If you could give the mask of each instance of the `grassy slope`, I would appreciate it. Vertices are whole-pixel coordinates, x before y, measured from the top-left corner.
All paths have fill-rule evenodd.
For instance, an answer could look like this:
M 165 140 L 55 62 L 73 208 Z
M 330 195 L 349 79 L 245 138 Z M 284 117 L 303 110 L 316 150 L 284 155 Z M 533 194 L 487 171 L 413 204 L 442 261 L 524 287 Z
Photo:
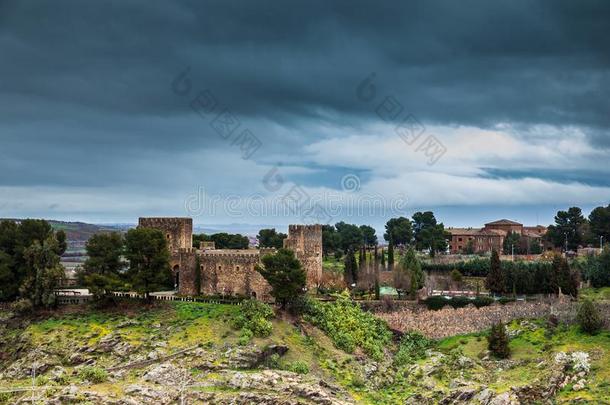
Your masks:
M 33 322 L 24 330 L 7 330 L 0 335 L 0 340 L 9 342 L 28 335 L 33 346 L 53 347 L 54 351 L 69 356 L 75 348 L 83 344 L 94 345 L 103 337 L 115 330 L 120 330 L 132 345 L 150 345 L 151 335 L 167 343 L 170 352 L 200 344 L 219 348 L 237 344 L 240 332 L 231 329 L 231 319 L 240 308 L 235 306 L 191 303 L 171 303 L 155 309 L 130 312 L 88 312 L 60 315 L 47 319 Z M 606 331 L 595 336 L 582 335 L 576 327 L 559 329 L 551 338 L 545 337 L 543 328 L 526 330 L 511 341 L 512 359 L 521 361 L 520 365 L 502 370 L 495 370 L 491 373 L 480 366 L 481 353 L 487 348 L 483 334 L 450 337 L 439 342 L 437 349 L 446 354 L 457 348 L 478 364 L 467 371 L 466 376 L 501 392 L 513 386 L 525 385 L 544 375 L 544 371 L 536 367 L 541 359 L 549 359 L 558 351 L 584 350 L 592 355 L 592 370 L 587 389 L 576 393 L 565 388 L 560 394 L 557 401 L 567 403 L 577 398 L 610 402 L 610 332 Z M 307 363 L 312 373 L 344 386 L 359 403 L 404 403 L 405 399 L 414 392 L 425 392 L 425 388 L 416 385 L 402 369 L 397 372 L 388 369 L 387 374 L 394 378 L 394 383 L 372 389 L 364 378 L 364 366 L 368 361 L 361 353 L 347 354 L 335 348 L 330 339 L 317 329 L 303 324 L 301 330 L 283 320 L 273 320 L 273 333 L 268 338 L 255 338 L 253 342 L 261 347 L 272 343 L 288 345 L 289 351 L 279 362 L 284 367 L 297 360 Z M 94 391 L 121 393 L 124 386 L 135 379 L 134 373 L 129 373 L 121 384 L 102 383 L 90 387 Z M 435 377 L 436 388 L 447 390 L 452 376 Z M 113 365 L 110 358 L 103 355 L 98 360 L 99 365 L 109 367 Z M 129 319 L 137 319 L 137 325 L 117 326 Z M 30 380 L 11 382 L 11 385 L 30 385 Z M 0 346 L 10 354 L 15 345 Z M 71 376 L 67 383 L 79 381 L 77 376 Z M 510 328 L 522 328 L 514 321 Z M 417 363 L 424 364 L 429 361 L 425 358 Z M 0 386 L 6 386 L 7 382 L 0 382 Z M 43 376 L 38 383 L 46 382 Z M 212 372 L 207 378 L 215 378 Z M 147 351 L 153 347 L 143 347 Z M 194 374 L 202 372 L 191 370 Z

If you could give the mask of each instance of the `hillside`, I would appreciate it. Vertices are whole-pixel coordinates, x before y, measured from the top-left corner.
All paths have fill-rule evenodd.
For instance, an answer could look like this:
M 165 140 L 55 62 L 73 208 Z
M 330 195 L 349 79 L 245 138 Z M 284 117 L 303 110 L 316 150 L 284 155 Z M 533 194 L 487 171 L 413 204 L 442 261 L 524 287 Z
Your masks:
M 610 333 L 606 331 L 594 336 L 582 335 L 574 325 L 548 329 L 543 320 L 515 321 L 509 325 L 512 354 L 510 360 L 494 360 L 486 351 L 484 334 L 473 334 L 432 341 L 415 336 L 398 345 L 396 339 L 379 347 L 378 341 L 369 341 L 371 326 L 368 316 L 353 307 L 325 307 L 325 315 L 298 320 L 282 315 L 273 319 L 270 336 L 253 337 L 235 324 L 243 310 L 240 306 L 178 302 L 142 308 L 139 303 L 125 302 L 111 311 L 90 310 L 84 307 L 64 307 L 61 313 L 39 314 L 34 318 L 11 317 L 4 311 L 0 332 L 0 403 L 13 403 L 23 396 L 32 397 L 30 392 L 6 392 L 14 389 L 32 387 L 32 366 L 37 369 L 36 386 L 46 386 L 35 395 L 65 403 L 87 401 L 94 403 L 175 403 L 183 396 L 188 403 L 308 403 L 331 404 L 358 403 L 447 403 L 514 404 L 555 397 L 558 403 L 602 403 L 610 401 Z M 571 363 L 574 352 L 586 352 L 590 369 L 581 370 Z M 325 329 L 326 335 L 315 324 Z

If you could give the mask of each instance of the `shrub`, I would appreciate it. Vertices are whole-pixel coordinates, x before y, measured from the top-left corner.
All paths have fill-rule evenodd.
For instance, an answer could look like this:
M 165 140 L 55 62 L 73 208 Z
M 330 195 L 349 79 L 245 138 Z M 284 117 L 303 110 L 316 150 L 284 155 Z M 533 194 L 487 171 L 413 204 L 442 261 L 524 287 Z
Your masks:
M 20 315 L 31 313 L 33 309 L 33 304 L 31 300 L 24 298 L 23 298 L 14 302 L 11 306 L 12 311 Z
M 99 367 L 89 366 L 85 366 L 79 370 L 78 375 L 81 379 L 95 383 L 100 383 L 105 382 L 108 378 L 108 373 L 103 369 Z
M 270 335 L 272 330 L 272 324 L 269 320 L 273 318 L 274 314 L 272 308 L 268 305 L 253 299 L 251 299 L 246 301 L 242 304 L 241 309 L 234 319 L 233 324 L 234 328 L 241 329 L 244 334 L 248 329 L 252 335 L 260 337 L 265 337 Z
M 447 298 L 443 296 L 432 296 L 423 301 L 427 308 L 431 310 L 441 310 L 444 306 L 449 305 L 455 308 L 459 308 L 464 307 L 470 304 L 474 305 L 478 308 L 482 307 L 487 306 L 494 302 L 493 298 L 487 297 L 477 297 L 473 299 L 466 297 L 457 297 Z
M 274 353 L 265 360 L 265 365 L 267 368 L 274 369 L 279 369 L 280 367 L 280 356 L 278 353 Z
M 493 355 L 497 357 L 502 359 L 510 357 L 509 339 L 505 329 L 505 326 L 501 323 L 497 323 L 492 326 L 489 336 L 487 337 L 488 343 L 488 348 Z
M 244 346 L 248 344 L 252 338 L 253 336 L 253 332 L 249 329 L 243 329 L 238 339 L 238 343 L 240 346 Z
M 391 340 L 392 335 L 385 322 L 371 314 L 362 310 L 358 305 L 351 300 L 348 292 L 336 295 L 336 301 L 328 303 L 312 302 L 311 313 L 306 315 L 305 319 L 324 331 L 338 348 L 350 353 L 354 351 L 356 347 L 360 347 L 367 354 L 376 360 L 380 360 L 383 355 L 383 349 Z
M 600 331 L 602 327 L 602 320 L 600 315 L 598 311 L 594 305 L 590 300 L 585 300 L 581 305 L 578 311 L 577 318 L 580 328 L 585 332 L 589 334 L 594 334 Z
M 296 361 L 292 363 L 286 368 L 290 371 L 300 374 L 307 374 L 309 373 L 309 369 L 308 364 L 302 361 Z
M 427 349 L 432 346 L 432 341 L 417 332 L 406 332 L 401 339 L 399 347 L 394 359 L 394 364 L 397 366 L 402 366 L 408 364 L 425 357 L 426 348 Z

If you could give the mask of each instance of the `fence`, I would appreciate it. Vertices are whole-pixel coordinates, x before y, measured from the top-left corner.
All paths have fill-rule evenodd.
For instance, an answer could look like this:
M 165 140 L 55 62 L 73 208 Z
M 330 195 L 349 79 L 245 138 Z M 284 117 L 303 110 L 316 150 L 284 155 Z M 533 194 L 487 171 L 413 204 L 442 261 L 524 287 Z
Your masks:
M 242 305 L 242 301 L 234 299 L 212 298 L 200 297 L 180 296 L 165 294 L 154 294 L 149 295 L 150 300 L 151 299 L 163 301 L 198 302 L 202 303 L 217 304 Z M 132 292 L 113 292 L 112 294 L 117 297 L 123 298 L 140 299 L 145 299 L 144 295 Z

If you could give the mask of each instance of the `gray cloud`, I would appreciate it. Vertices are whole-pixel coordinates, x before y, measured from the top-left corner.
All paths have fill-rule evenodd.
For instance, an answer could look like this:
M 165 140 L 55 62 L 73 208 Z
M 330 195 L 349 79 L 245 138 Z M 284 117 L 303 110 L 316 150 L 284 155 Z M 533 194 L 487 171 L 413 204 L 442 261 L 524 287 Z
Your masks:
M 526 128 L 542 125 L 578 128 L 595 148 L 610 149 L 610 45 L 610 4 L 602 1 L 542 1 L 538 2 L 438 1 L 394 2 L 337 1 L 267 2 L 229 1 L 111 1 L 87 3 L 64 0 L 49 2 L 0 0 L 0 133 L 0 186 L 43 186 L 70 187 L 130 185 L 153 191 L 156 186 L 182 190 L 192 186 L 194 179 L 219 186 L 230 184 L 231 162 L 216 162 L 212 169 L 209 158 L 221 155 L 239 159 L 239 154 L 188 106 L 194 91 L 208 89 L 262 140 L 263 147 L 253 158 L 263 172 L 266 165 L 295 161 L 304 166 L 317 167 L 302 151 L 315 141 L 362 132 L 379 121 L 373 108 L 385 95 L 393 95 L 425 125 L 462 125 L 489 129 L 501 122 L 524 128 L 522 138 L 532 135 Z M 371 72 L 376 72 L 377 99 L 367 104 L 356 99 L 356 85 Z M 188 66 L 194 90 L 187 98 L 171 92 L 172 80 Z M 337 184 L 328 178 L 334 170 L 322 170 L 317 185 Z M 315 176 L 309 176 L 306 184 L 315 183 Z M 595 172 L 586 174 L 594 182 Z M 553 171 L 553 180 L 562 176 Z

